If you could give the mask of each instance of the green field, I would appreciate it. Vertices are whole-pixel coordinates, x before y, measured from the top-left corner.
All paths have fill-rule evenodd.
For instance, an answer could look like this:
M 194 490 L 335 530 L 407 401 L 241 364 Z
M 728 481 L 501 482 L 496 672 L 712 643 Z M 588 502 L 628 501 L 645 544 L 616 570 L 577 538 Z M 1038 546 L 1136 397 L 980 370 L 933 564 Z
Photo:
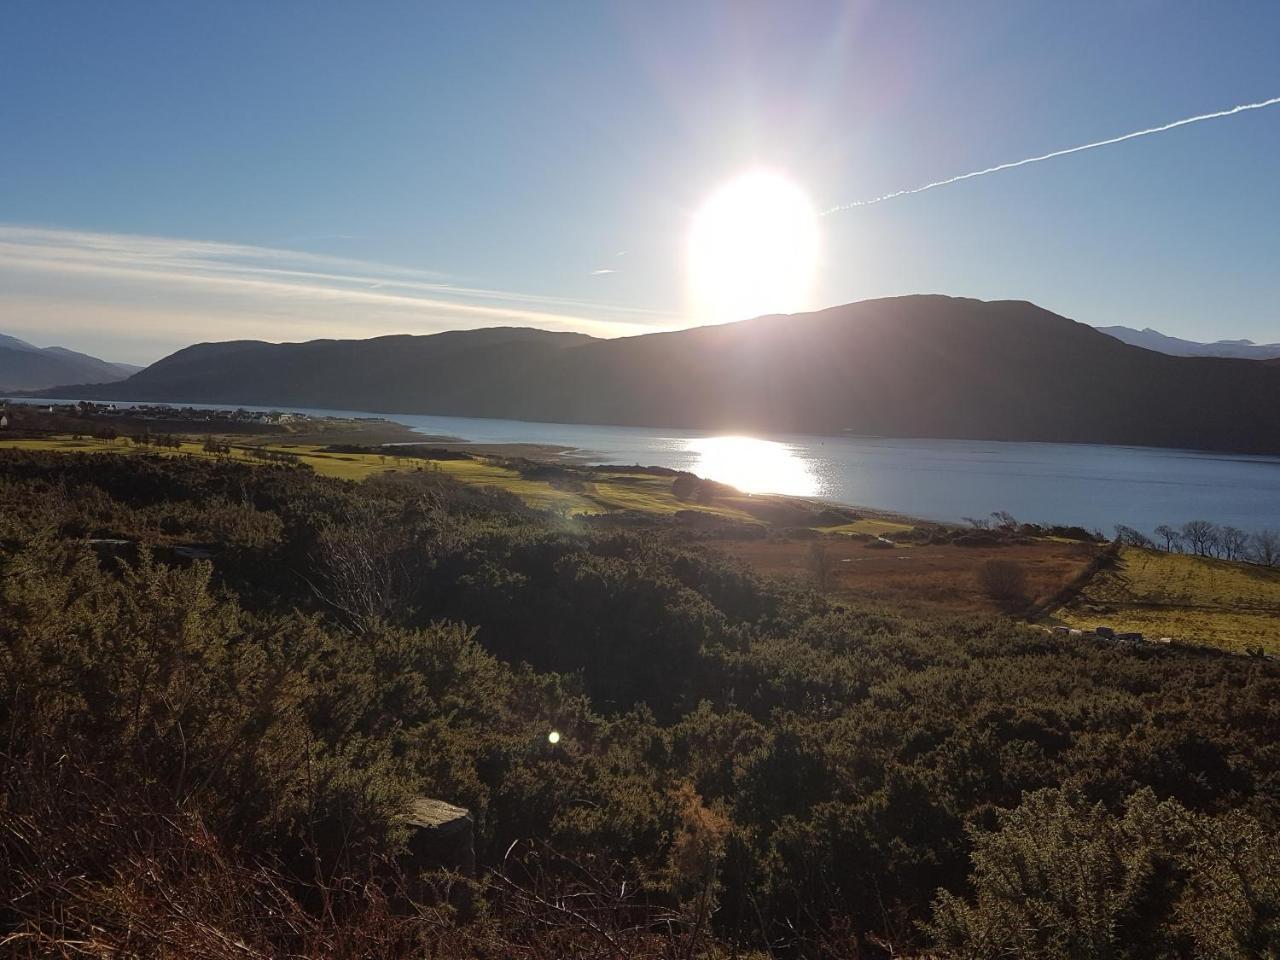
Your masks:
M 1069 626 L 1089 629 L 1103 624 L 1121 631 L 1138 631 L 1148 638 L 1169 637 L 1178 641 L 1207 644 L 1235 651 L 1261 647 L 1268 652 L 1280 654 L 1280 569 L 1125 546 L 1117 566 L 1099 573 L 1080 596 L 1054 614 L 1055 619 Z

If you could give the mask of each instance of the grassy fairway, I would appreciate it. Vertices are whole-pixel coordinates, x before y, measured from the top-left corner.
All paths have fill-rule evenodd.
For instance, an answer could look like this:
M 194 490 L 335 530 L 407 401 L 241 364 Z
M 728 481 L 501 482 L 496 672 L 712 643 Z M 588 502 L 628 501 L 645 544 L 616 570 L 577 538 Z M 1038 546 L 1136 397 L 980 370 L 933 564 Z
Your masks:
M 544 480 L 524 478 L 519 472 L 489 458 L 429 460 L 364 454 L 328 453 L 316 447 L 298 446 L 280 446 L 266 448 L 295 454 L 322 474 L 356 480 L 380 473 L 426 469 L 437 470 L 465 483 L 499 488 L 517 494 L 531 506 L 540 509 L 560 509 L 572 514 L 600 513 L 621 510 L 658 514 L 673 514 L 682 510 L 695 509 L 737 519 L 751 520 L 743 511 L 717 506 L 697 506 L 678 500 L 671 493 L 671 478 L 646 474 L 612 473 L 585 481 L 580 489 L 568 490 L 559 488 Z
M 128 452 L 130 448 L 118 442 L 105 442 L 93 440 L 77 439 L 68 436 L 45 439 L 22 439 L 14 440 L 6 439 L 0 440 L 0 449 L 16 449 L 61 452 L 112 452 L 117 453 Z
M 1204 643 L 1236 651 L 1259 646 L 1272 653 L 1280 653 L 1280 570 L 1256 565 L 1125 547 L 1118 567 L 1101 572 L 1077 599 L 1054 615 L 1066 625 L 1088 628 L 1104 624 L 1122 631 L 1138 631 L 1149 637 L 1167 636 L 1189 642 Z
M 587 478 L 578 489 L 568 490 L 559 488 L 544 480 L 526 478 L 516 471 L 489 458 L 426 461 L 430 466 L 463 482 L 498 487 L 521 496 L 529 505 L 542 509 L 560 509 L 572 514 L 602 513 L 622 510 L 669 516 L 681 511 L 694 510 L 745 521 L 753 520 L 746 512 L 720 505 L 697 505 L 679 500 L 673 495 L 671 478 L 641 473 L 612 472 Z
M 231 454 L 214 454 L 204 451 L 202 442 L 185 442 L 175 450 L 135 446 L 125 440 L 107 441 L 66 438 L 0 440 L 0 449 L 18 449 L 122 455 L 183 455 L 207 458 L 227 458 L 255 464 L 263 462 L 248 455 L 249 449 L 292 454 L 319 474 L 357 482 L 373 476 L 435 469 L 465 483 L 499 488 L 518 495 L 536 509 L 560 509 L 572 515 L 626 510 L 666 515 L 686 510 L 696 510 L 745 521 L 753 520 L 746 512 L 723 505 L 697 505 L 675 499 L 671 491 L 671 478 L 642 473 L 611 472 L 588 478 L 578 490 L 561 489 L 544 480 L 524 478 L 520 473 L 490 458 L 432 460 L 365 453 L 341 453 L 328 451 L 318 445 L 281 443 L 257 444 L 250 448 L 232 443 Z

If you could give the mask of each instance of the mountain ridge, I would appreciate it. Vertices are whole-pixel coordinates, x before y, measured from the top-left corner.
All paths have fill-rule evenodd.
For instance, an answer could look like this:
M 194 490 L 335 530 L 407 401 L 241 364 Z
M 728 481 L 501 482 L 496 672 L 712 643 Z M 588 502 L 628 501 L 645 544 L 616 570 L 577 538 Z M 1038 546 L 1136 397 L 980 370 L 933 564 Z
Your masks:
M 144 369 L 134 365 L 113 363 L 60 346 L 38 347 L 13 336 L 0 334 L 0 390 L 36 390 L 71 382 L 82 382 L 96 378 L 107 378 L 107 382 L 122 380 Z
M 1248 339 L 1230 340 L 1220 340 L 1207 343 L 1174 337 L 1148 327 L 1139 330 L 1124 326 L 1109 326 L 1095 328 L 1128 344 L 1175 356 L 1192 356 L 1263 360 L 1280 359 L 1280 343 L 1258 344 Z
M 1124 444 L 1280 454 L 1280 426 L 1262 413 L 1280 406 L 1280 367 L 1243 360 L 1174 357 L 1125 344 L 1104 332 L 1028 303 L 917 295 L 847 304 L 805 314 L 765 316 L 733 323 L 607 340 L 519 327 L 286 345 L 241 341 L 230 354 L 218 344 L 185 348 L 124 381 L 68 394 L 106 399 L 250 404 L 710 430 Z

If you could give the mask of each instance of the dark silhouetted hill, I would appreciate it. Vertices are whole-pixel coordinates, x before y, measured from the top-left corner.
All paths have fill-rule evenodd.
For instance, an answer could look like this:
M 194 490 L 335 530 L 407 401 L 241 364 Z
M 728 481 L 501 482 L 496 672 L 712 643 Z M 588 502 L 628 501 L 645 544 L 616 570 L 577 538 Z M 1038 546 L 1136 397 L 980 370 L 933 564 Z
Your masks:
M 119 384 L 82 388 L 77 396 L 139 400 L 253 404 L 697 429 L 1100 443 L 1280 453 L 1280 367 L 1246 360 L 1173 357 L 1133 346 L 1026 302 L 976 300 L 924 295 L 861 302 L 806 314 L 762 317 L 738 323 L 609 340 L 531 330 L 507 329 L 282 345 L 249 342 L 198 345 L 178 352 Z

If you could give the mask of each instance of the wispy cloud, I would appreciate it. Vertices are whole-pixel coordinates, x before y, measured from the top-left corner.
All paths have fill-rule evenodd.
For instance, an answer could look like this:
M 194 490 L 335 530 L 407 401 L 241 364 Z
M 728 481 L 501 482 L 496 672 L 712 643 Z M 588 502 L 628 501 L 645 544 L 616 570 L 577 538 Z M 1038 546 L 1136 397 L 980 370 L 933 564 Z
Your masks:
M 1191 124 L 1230 116 L 1279 104 L 1280 96 L 1262 101 L 1239 105 L 1231 108 L 1181 119 L 1164 124 L 1085 144 L 1063 149 L 954 176 L 915 187 L 896 191 L 876 197 L 837 205 L 822 212 L 823 216 L 923 192 L 967 180 L 1076 153 L 1120 143 L 1129 140 L 1160 133 Z
M 614 336 L 675 326 L 676 318 L 655 311 L 570 298 L 497 290 L 455 282 L 440 273 L 272 247 L 0 224 L 0 331 L 40 331 L 47 341 L 61 328 L 74 337 L 147 343 L 151 352 L 163 352 L 194 341 L 235 338 L 304 339 L 319 336 L 359 336 L 497 325 L 528 325 Z
M 617 272 L 616 270 L 608 268 L 602 268 L 591 271 L 594 276 L 613 274 Z

